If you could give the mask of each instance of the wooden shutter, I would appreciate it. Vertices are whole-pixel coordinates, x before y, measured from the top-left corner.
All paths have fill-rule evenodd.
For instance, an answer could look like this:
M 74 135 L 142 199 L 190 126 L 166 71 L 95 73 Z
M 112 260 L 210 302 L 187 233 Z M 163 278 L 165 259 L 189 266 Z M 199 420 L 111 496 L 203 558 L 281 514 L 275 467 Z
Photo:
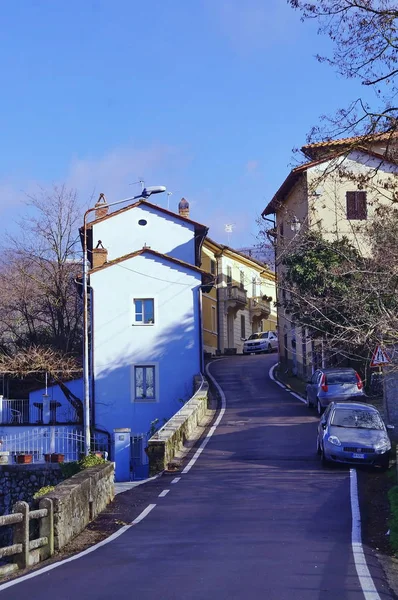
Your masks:
M 346 200 L 347 220 L 367 220 L 367 197 L 366 192 L 362 191 L 354 191 L 346 193 Z

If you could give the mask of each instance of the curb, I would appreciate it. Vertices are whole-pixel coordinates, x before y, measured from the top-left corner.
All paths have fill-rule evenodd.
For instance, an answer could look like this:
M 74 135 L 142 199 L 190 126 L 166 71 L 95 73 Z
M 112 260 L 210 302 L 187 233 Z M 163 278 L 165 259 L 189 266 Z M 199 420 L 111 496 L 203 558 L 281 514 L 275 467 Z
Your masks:
M 293 390 L 290 385 L 286 384 L 282 382 L 275 376 L 274 372 L 279 363 L 275 363 L 270 369 L 269 372 L 269 376 L 271 380 L 284 389 L 296 398 L 302 402 L 306 404 L 306 400 L 305 397 L 298 393 Z

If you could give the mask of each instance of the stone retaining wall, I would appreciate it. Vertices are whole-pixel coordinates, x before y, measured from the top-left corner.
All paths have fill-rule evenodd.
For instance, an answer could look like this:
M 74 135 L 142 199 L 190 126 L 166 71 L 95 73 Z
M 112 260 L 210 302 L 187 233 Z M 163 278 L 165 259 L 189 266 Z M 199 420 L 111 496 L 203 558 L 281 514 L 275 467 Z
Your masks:
M 209 387 L 207 381 L 200 377 L 195 377 L 195 387 L 197 390 L 193 397 L 156 433 L 149 439 L 148 444 L 147 452 L 149 459 L 149 471 L 151 476 L 166 469 L 168 464 L 184 447 L 186 441 L 198 438 L 198 426 L 213 413 L 209 403 Z
M 88 468 L 67 479 L 58 485 L 55 490 L 44 496 L 52 499 L 54 510 L 54 544 L 55 550 L 59 550 L 84 529 L 107 505 L 114 497 L 114 463 L 109 462 Z
M 11 514 L 13 505 L 18 501 L 26 501 L 31 507 L 34 493 L 41 488 L 48 485 L 56 485 L 64 479 L 58 464 L 47 463 L 44 465 L 33 464 L 21 465 L 0 465 L 0 515 Z M 0 547 L 7 545 L 10 541 L 12 532 L 10 527 L 2 527 L 0 530 Z

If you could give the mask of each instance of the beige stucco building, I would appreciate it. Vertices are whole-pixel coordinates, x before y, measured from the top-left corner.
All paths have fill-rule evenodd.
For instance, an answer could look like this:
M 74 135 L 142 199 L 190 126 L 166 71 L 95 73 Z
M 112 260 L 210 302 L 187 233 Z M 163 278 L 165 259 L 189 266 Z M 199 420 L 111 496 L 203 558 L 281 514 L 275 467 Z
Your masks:
M 365 256 L 368 250 L 361 235 L 361 230 L 368 219 L 372 218 L 378 205 L 391 203 L 398 170 L 396 161 L 398 142 L 396 135 L 382 134 L 368 138 L 351 138 L 303 146 L 302 151 L 310 161 L 293 169 L 262 213 L 264 219 L 275 213 L 275 226 L 271 231 L 275 238 L 277 279 L 282 280 L 281 261 L 283 254 L 289 251 L 300 231 L 309 229 L 320 232 L 327 240 L 340 239 L 345 235 Z M 278 319 L 280 358 L 297 374 L 306 377 L 324 361 L 321 345 L 309 340 L 306 332 L 295 326 L 284 309 L 287 291 L 279 287 L 277 293 L 279 306 Z
M 203 333 L 204 351 L 213 354 L 233 352 L 241 353 L 243 349 L 243 342 L 254 332 L 271 330 L 276 331 L 276 297 L 275 274 L 263 263 L 227 246 L 219 244 L 207 237 L 202 247 L 202 268 L 215 276 L 215 287 L 208 293 L 204 293 L 202 299 Z

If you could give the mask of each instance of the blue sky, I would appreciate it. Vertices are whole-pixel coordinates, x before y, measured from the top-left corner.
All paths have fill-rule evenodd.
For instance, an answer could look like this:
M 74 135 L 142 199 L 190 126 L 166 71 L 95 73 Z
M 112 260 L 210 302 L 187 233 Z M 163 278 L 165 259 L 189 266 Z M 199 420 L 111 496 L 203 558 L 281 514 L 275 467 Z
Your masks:
M 226 244 L 225 223 L 235 224 L 230 240 L 234 247 L 255 243 L 256 218 L 283 181 L 293 162 L 292 148 L 305 144 L 305 136 L 323 113 L 330 113 L 361 94 L 360 84 L 339 78 L 328 65 L 316 62 L 315 53 L 331 50 L 327 39 L 318 36 L 316 22 L 300 23 L 300 16 L 282 0 L 71 0 L 6 0 L 1 3 L 0 68 L 2 81 L 0 99 L 1 144 L 0 169 L 0 217 L 5 227 L 12 228 L 15 216 L 23 210 L 24 194 L 57 181 L 77 188 L 83 207 L 102 191 L 111 202 L 140 192 L 139 185 L 129 185 L 143 177 L 147 185 L 164 184 L 173 195 L 153 197 L 160 204 L 174 209 L 182 195 L 191 202 L 191 217 L 210 226 L 211 237 Z

